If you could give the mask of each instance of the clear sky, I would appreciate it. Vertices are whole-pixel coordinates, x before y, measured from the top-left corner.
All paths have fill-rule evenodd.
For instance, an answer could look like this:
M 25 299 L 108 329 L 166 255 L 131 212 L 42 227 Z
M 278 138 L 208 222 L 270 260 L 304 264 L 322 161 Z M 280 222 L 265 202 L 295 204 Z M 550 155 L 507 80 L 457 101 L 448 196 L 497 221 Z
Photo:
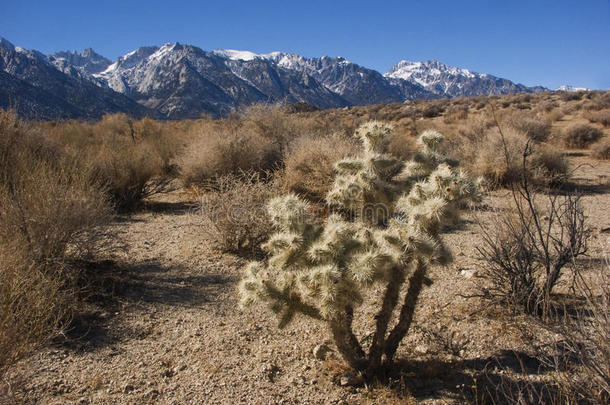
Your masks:
M 176 41 L 197 46 L 205 50 L 228 48 L 264 53 L 278 50 L 309 56 L 340 56 L 383 73 L 400 60 L 438 60 L 444 63 L 502 77 L 528 85 L 541 85 L 552 88 L 565 84 L 601 89 L 610 89 L 610 0 L 511 0 L 363 1 L 357 0 L 245 1 L 225 0 L 179 1 L 137 0 L 60 1 L 0 0 L 0 35 L 17 45 L 49 53 L 59 50 L 80 50 L 90 47 L 111 60 L 142 45 L 157 45 Z

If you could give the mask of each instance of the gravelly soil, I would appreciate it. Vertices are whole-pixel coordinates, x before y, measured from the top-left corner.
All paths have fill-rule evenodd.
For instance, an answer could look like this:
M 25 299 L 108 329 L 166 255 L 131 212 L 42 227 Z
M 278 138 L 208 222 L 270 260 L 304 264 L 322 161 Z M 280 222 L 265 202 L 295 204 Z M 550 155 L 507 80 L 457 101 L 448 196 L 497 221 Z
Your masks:
M 115 403 L 138 404 L 329 404 L 390 403 L 402 395 L 404 400 L 428 403 L 462 403 L 473 384 L 472 376 L 487 367 L 500 373 L 523 372 L 515 354 L 523 360 L 531 379 L 539 379 L 541 367 L 531 355 L 531 341 L 521 318 L 495 314 L 480 301 L 460 296 L 470 294 L 478 277 L 468 278 L 468 270 L 477 271 L 477 235 L 474 215 L 467 215 L 464 226 L 446 236 L 455 256 L 455 262 L 445 268 L 434 268 L 431 273 L 434 284 L 425 290 L 413 333 L 403 342 L 398 357 L 406 359 L 399 366 L 403 379 L 388 388 L 342 387 L 336 382 L 345 371 L 334 352 L 325 360 L 316 360 L 311 352 L 316 345 L 329 342 L 324 325 L 299 319 L 284 330 L 277 330 L 275 321 L 263 306 L 242 311 L 237 307 L 236 286 L 244 259 L 215 252 L 206 240 L 188 195 L 177 191 L 152 199 L 142 212 L 120 218 L 114 226 L 126 249 L 110 260 L 97 264 L 99 272 L 111 274 L 114 296 L 85 314 L 67 340 L 48 347 L 18 364 L 11 376 L 18 401 L 51 404 L 111 404 Z M 582 166 L 576 175 L 581 185 L 587 185 L 584 202 L 594 228 L 591 257 L 599 259 L 609 244 L 609 234 L 601 231 L 610 227 L 610 200 L 606 187 L 610 164 L 596 161 L 595 167 Z M 507 191 L 494 193 L 487 203 L 494 206 L 507 199 Z M 375 293 L 359 312 L 371 314 Z M 365 321 L 356 324 L 358 332 L 368 329 Z

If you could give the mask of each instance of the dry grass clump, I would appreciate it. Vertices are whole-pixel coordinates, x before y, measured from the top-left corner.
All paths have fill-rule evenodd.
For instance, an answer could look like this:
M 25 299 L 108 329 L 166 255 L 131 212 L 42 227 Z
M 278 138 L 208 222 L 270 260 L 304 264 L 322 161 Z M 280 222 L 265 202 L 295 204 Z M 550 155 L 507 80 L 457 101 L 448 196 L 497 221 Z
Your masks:
M 462 158 L 467 168 L 472 174 L 484 177 L 491 188 L 502 187 L 518 182 L 526 172 L 533 182 L 542 186 L 550 186 L 563 182 L 568 176 L 569 166 L 565 157 L 561 152 L 549 146 L 538 146 L 531 143 L 526 135 L 510 127 L 501 131 L 496 128 L 487 131 L 482 138 L 470 140 L 462 140 L 458 156 Z M 529 158 L 525 164 L 523 158 L 525 153 Z
M 592 147 L 592 157 L 602 160 L 606 160 L 610 159 L 610 138 L 606 138 L 596 143 Z
M 92 181 L 87 168 L 64 155 L 59 147 L 45 139 L 34 129 L 20 122 L 13 113 L 0 113 L 0 373 L 15 360 L 56 333 L 76 306 L 74 285 L 79 270 L 74 264 L 75 260 L 87 257 L 107 236 L 103 228 L 110 216 L 109 205 L 101 187 Z
M 599 111 L 588 111 L 583 114 L 583 117 L 591 121 L 589 122 L 602 124 L 605 128 L 606 127 L 610 126 L 610 110 L 603 110 Z
M 593 143 L 597 141 L 603 137 L 603 132 L 599 129 L 586 124 L 576 124 L 566 129 L 564 133 L 564 145 L 569 148 L 577 148 L 581 149 L 588 148 Z
M 295 193 L 315 203 L 321 203 L 332 186 L 335 174 L 334 169 L 334 163 L 356 152 L 355 142 L 344 136 L 336 134 L 330 137 L 301 137 L 291 144 L 284 160 L 284 170 L 282 180 L 285 190 Z
M 266 212 L 265 204 L 271 198 L 281 194 L 281 189 L 277 181 L 268 181 L 256 173 L 247 174 L 243 173 L 239 175 L 226 175 L 218 178 L 214 185 L 216 190 L 203 193 L 200 198 L 201 203 L 198 213 L 206 224 L 203 228 L 221 251 L 241 254 L 261 254 L 260 244 L 267 239 L 272 229 L 271 223 Z

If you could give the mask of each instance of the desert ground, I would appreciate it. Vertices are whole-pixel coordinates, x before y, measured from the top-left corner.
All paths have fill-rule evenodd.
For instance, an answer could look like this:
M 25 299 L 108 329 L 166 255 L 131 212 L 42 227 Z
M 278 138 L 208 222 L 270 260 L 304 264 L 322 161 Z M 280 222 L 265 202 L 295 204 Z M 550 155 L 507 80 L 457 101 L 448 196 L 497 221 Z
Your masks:
M 432 282 L 421 294 L 412 330 L 399 347 L 396 363 L 386 383 L 368 384 L 352 383 L 351 373 L 334 346 L 325 323 L 298 317 L 283 330 L 264 303 L 241 309 L 237 288 L 244 266 L 253 256 L 246 253 L 222 251 L 210 236 L 210 222 L 200 211 L 204 195 L 213 191 L 183 187 L 180 177 L 173 179 L 161 192 L 145 197 L 137 209 L 115 213 L 109 225 L 115 245 L 87 262 L 88 271 L 96 275 L 83 288 L 80 307 L 64 330 L 8 369 L 2 394 L 6 402 L 53 404 L 362 404 L 422 403 L 426 404 L 501 403 L 500 392 L 507 403 L 519 403 L 509 392 L 538 392 L 536 401 L 543 403 L 546 390 L 553 390 L 562 372 L 543 360 L 541 353 L 552 356 L 560 336 L 528 316 L 474 296 L 487 282 L 482 259 L 476 248 L 481 245 L 480 223 L 488 223 L 497 210 L 506 210 L 512 199 L 511 189 L 502 186 L 487 190 L 482 204 L 464 213 L 461 224 L 448 230 L 443 237 L 453 254 L 453 261 L 446 266 L 434 265 L 428 275 Z M 610 160 L 592 157 L 592 149 L 561 147 L 570 169 L 567 191 L 580 193 L 590 234 L 588 254 L 577 258 L 572 265 L 581 269 L 586 279 L 595 281 L 600 272 L 606 272 L 610 235 Z M 469 102 L 468 118 L 448 118 L 449 111 L 432 117 L 390 119 L 398 130 L 417 132 L 428 127 L 454 133 L 459 123 L 492 113 L 475 105 L 485 100 Z M 585 101 L 566 101 L 554 93 L 544 100 L 516 101 L 534 109 L 545 100 L 556 103 L 554 111 L 566 108 L 561 118 L 551 120 L 551 145 L 571 125 L 582 122 L 600 129 L 608 140 L 610 129 L 598 123 L 590 123 L 579 110 L 572 111 L 564 106 Z M 371 289 L 364 304 L 357 308 L 354 329 L 365 343 L 382 289 L 381 285 Z M 331 119 L 330 114 L 344 115 L 355 124 L 370 118 L 384 119 L 386 112 L 403 106 L 353 108 L 349 111 L 297 113 L 319 115 L 319 120 Z M 557 295 L 569 295 L 570 269 L 557 287 Z M 514 95 L 493 100 L 498 105 Z

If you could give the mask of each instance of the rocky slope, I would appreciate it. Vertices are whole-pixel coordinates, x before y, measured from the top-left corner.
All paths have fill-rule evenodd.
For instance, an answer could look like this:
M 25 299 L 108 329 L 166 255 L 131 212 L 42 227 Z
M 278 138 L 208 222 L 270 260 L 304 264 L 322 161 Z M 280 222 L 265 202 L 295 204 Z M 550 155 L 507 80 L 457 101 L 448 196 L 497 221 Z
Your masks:
M 427 91 L 440 97 L 464 97 L 476 95 L 496 95 L 519 92 L 534 92 L 546 90 L 541 87 L 529 87 L 487 74 L 478 73 L 465 69 L 448 66 L 437 61 L 413 62 L 403 60 L 389 70 L 384 76 L 388 78 L 419 85 Z
M 222 116 L 233 110 L 255 103 L 305 103 L 321 108 L 329 108 L 395 102 L 417 99 L 541 91 L 541 87 L 528 87 L 486 74 L 480 74 L 434 62 L 401 62 L 384 75 L 339 57 L 308 58 L 295 54 L 277 52 L 258 54 L 246 51 L 220 50 L 209 52 L 193 46 L 176 43 L 138 48 L 112 62 L 89 48 L 82 52 L 60 52 L 47 56 L 33 50 L 23 50 L 0 38 L 0 83 L 0 107 L 14 107 L 27 118 L 51 119 L 60 118 L 91 118 L 113 112 L 124 112 L 134 116 L 149 115 L 172 119 L 195 118 L 203 114 Z
M 135 117 L 151 116 L 158 117 L 158 113 L 139 104 L 135 101 L 123 95 L 108 89 L 102 88 L 91 81 L 78 75 L 69 75 L 57 69 L 55 65 L 51 64 L 46 56 L 36 51 L 28 50 L 14 46 L 8 41 L 0 39 L 0 108 L 14 108 L 23 118 L 36 119 L 100 118 L 103 114 L 123 112 Z

